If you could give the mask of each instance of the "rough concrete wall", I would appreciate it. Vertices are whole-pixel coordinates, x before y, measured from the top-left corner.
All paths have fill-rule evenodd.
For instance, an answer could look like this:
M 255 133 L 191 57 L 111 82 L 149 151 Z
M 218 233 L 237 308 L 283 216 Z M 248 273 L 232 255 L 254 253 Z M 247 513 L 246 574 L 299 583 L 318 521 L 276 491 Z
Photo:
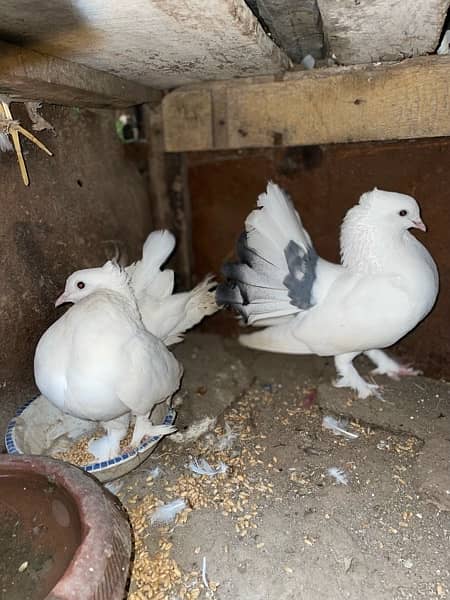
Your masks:
M 360 194 L 374 187 L 407 193 L 416 197 L 422 206 L 423 217 L 429 228 L 427 234 L 415 233 L 427 246 L 437 261 L 440 270 L 441 290 L 437 305 L 430 317 L 402 341 L 396 351 L 412 360 L 429 375 L 450 375 L 448 365 L 450 357 L 450 331 L 448 327 L 450 270 L 450 257 L 448 251 L 448 232 L 450 228 L 450 212 L 447 205 L 450 186 L 450 173 L 447 167 L 450 145 L 450 139 L 438 139 L 396 143 L 356 144 L 336 146 L 281 149 L 237 153 L 194 154 L 190 156 L 189 174 L 192 209 L 194 252 L 194 265 L 197 276 L 218 271 L 224 259 L 230 259 L 234 252 L 234 244 L 247 214 L 255 205 L 257 195 L 264 190 L 267 180 L 272 179 L 283 186 L 292 196 L 320 254 L 330 260 L 338 260 L 338 229 L 345 211 L 356 202 Z M 206 324 L 209 329 L 226 333 L 236 333 L 237 327 L 231 316 L 221 313 Z
M 131 153 L 131 149 L 121 144 L 115 133 L 113 113 L 108 111 L 81 111 L 67 108 L 45 107 L 43 115 L 54 125 L 57 135 L 46 132 L 37 134 L 55 154 L 51 159 L 25 140 L 23 147 L 31 181 L 29 189 L 22 184 L 14 153 L 0 154 L 1 209 L 0 230 L 0 271 L 1 275 L 0 302 L 0 384 L 2 409 L 8 401 L 11 407 L 23 402 L 33 390 L 32 365 L 35 345 L 40 335 L 65 309 L 54 309 L 53 302 L 63 288 L 65 279 L 73 270 L 102 264 L 112 253 L 112 245 L 107 240 L 118 240 L 124 243 L 131 258 L 135 258 L 146 235 L 151 227 L 145 168 Z M 17 105 L 11 106 L 17 115 Z M 24 116 L 25 127 L 29 123 Z

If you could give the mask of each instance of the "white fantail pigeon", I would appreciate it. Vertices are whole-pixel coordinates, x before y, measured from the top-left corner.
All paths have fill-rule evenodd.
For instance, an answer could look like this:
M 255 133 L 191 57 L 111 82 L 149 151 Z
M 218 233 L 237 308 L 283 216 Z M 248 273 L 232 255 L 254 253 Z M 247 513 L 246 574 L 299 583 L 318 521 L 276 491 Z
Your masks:
M 216 285 L 211 276 L 206 277 L 203 281 L 190 291 L 174 294 L 174 271 L 169 269 L 160 270 L 175 248 L 175 237 L 168 230 L 158 230 L 151 233 L 144 244 L 142 259 L 126 268 L 135 294 L 145 327 L 167 345 L 171 345 L 182 341 L 184 332 L 197 324 L 206 316 L 210 315 L 218 310 L 213 289 Z
M 359 354 L 364 352 L 376 366 L 374 373 L 386 374 L 394 378 L 404 375 L 414 375 L 418 372 L 395 361 L 380 350 L 395 343 L 416 326 L 432 309 L 438 293 L 438 274 L 436 266 L 428 251 L 408 230 L 413 227 L 426 231 L 417 202 L 411 196 L 375 189 L 362 195 L 358 204 L 347 212 L 341 228 L 341 265 L 333 264 L 318 256 L 296 210 L 288 196 L 275 184 L 269 182 L 266 193 L 259 195 L 257 207 L 246 219 L 244 232 L 239 239 L 237 250 L 239 262 L 225 265 L 223 271 L 228 281 L 217 288 L 217 304 L 234 307 L 247 325 L 266 326 L 262 330 L 239 337 L 244 346 L 274 352 L 334 356 L 338 377 L 336 387 L 351 387 L 362 399 L 372 394 L 379 395 L 378 386 L 367 383 L 358 373 L 351 361 Z
M 62 411 L 78 418 L 101 422 L 107 433 L 104 437 L 90 442 L 89 449 L 98 460 L 106 460 L 120 454 L 120 441 L 126 436 L 131 414 L 137 417 L 130 446 L 137 447 L 145 436 L 171 434 L 176 429 L 165 425 L 153 426 L 148 418 L 154 406 L 163 401 L 169 401 L 180 385 L 182 367 L 163 343 L 145 329 L 126 273 L 118 266 L 109 261 L 102 267 L 77 271 L 67 279 L 64 292 L 56 302 L 56 306 L 68 302 L 75 303 L 44 334 L 39 341 L 35 352 L 34 369 L 36 383 L 41 393 Z

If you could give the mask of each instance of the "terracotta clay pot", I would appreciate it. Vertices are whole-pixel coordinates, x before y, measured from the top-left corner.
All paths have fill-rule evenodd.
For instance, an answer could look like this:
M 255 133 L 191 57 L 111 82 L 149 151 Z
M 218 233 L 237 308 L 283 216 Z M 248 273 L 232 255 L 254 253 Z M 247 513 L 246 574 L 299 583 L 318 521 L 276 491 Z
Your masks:
M 53 459 L 36 456 L 13 456 L 1 455 L 0 460 L 0 596 L 13 600 L 122 600 L 129 570 L 131 550 L 131 531 L 126 514 L 115 497 L 102 487 L 91 477 L 76 467 Z

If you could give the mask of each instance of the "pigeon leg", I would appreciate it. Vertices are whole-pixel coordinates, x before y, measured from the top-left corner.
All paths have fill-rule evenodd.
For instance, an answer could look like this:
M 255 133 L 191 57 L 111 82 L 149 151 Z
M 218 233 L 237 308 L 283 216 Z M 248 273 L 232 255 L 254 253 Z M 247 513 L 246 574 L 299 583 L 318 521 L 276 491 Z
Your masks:
M 420 375 L 421 371 L 413 369 L 408 365 L 403 365 L 390 357 L 384 352 L 380 350 L 370 350 L 365 352 L 366 356 L 376 365 L 376 369 L 372 370 L 372 374 L 384 374 L 395 380 L 399 380 L 403 376 L 413 376 Z
M 140 444 L 145 437 L 156 437 L 168 435 L 175 432 L 176 428 L 170 425 L 153 425 L 149 419 L 150 412 L 144 415 L 137 415 L 131 443 L 131 447 L 135 448 Z
M 98 462 L 105 461 L 120 455 L 120 441 L 126 436 L 129 424 L 130 414 L 128 413 L 118 418 L 105 422 L 101 422 L 101 425 L 106 429 L 106 435 L 98 439 L 90 440 L 88 447 L 89 451 L 93 454 Z
M 376 391 L 380 388 L 375 384 L 369 384 L 360 376 L 352 363 L 353 359 L 360 353 L 356 352 L 338 355 L 334 357 L 336 369 L 339 377 L 333 384 L 336 387 L 349 387 L 357 392 L 359 398 L 363 399 L 373 395 L 381 398 L 380 393 Z

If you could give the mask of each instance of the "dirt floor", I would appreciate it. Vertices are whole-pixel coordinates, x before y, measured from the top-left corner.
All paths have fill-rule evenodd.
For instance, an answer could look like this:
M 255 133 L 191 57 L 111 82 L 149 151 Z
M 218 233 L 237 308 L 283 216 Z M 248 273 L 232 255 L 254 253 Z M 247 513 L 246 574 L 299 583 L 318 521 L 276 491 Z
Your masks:
M 351 599 L 384 600 L 450 598 L 450 466 L 450 388 L 448 384 L 420 377 L 396 382 L 379 378 L 384 385 L 384 400 L 355 400 L 351 394 L 330 386 L 334 373 L 331 361 L 310 357 L 283 356 L 245 350 L 232 341 L 211 336 L 191 335 L 176 351 L 187 369 L 178 418 L 179 434 L 164 442 L 140 469 L 117 483 L 118 495 L 128 509 L 135 528 L 136 554 L 129 599 L 215 598 L 219 600 L 330 600 Z M 177 523 L 161 528 L 149 522 L 156 504 L 184 497 L 190 507 L 178 516 Z M 193 458 L 206 458 L 214 468 L 222 462 L 229 467 L 223 475 L 196 475 L 187 468 Z M 322 428 L 323 416 L 346 417 L 348 430 L 359 437 L 349 439 Z M 338 483 L 327 471 L 334 467 L 342 470 L 346 483 Z M 156 477 L 153 468 L 160 467 L 161 473 Z M 365 373 L 368 365 L 359 364 Z M 205 582 L 201 573 L 205 564 Z
M 149 459 L 137 470 L 111 485 L 127 509 L 134 528 L 135 554 L 128 600 L 203 599 L 232 600 L 384 600 L 450 598 L 450 386 L 446 383 L 419 377 L 396 382 L 376 377 L 384 386 L 384 400 L 356 400 L 351 393 L 331 387 L 334 370 L 332 361 L 311 357 L 284 356 L 246 350 L 233 341 L 210 335 L 191 334 L 175 351 L 186 367 L 183 388 L 177 399 L 179 432 L 159 445 Z M 183 498 L 189 506 L 167 527 L 150 523 L 157 505 Z M 212 476 L 193 474 L 188 465 L 194 459 L 206 458 L 212 467 L 226 465 L 226 472 Z M 323 416 L 347 419 L 346 429 L 359 437 L 337 436 L 322 426 Z M 329 472 L 330 467 L 339 469 L 340 484 Z M 366 374 L 369 366 L 363 361 L 357 366 Z

